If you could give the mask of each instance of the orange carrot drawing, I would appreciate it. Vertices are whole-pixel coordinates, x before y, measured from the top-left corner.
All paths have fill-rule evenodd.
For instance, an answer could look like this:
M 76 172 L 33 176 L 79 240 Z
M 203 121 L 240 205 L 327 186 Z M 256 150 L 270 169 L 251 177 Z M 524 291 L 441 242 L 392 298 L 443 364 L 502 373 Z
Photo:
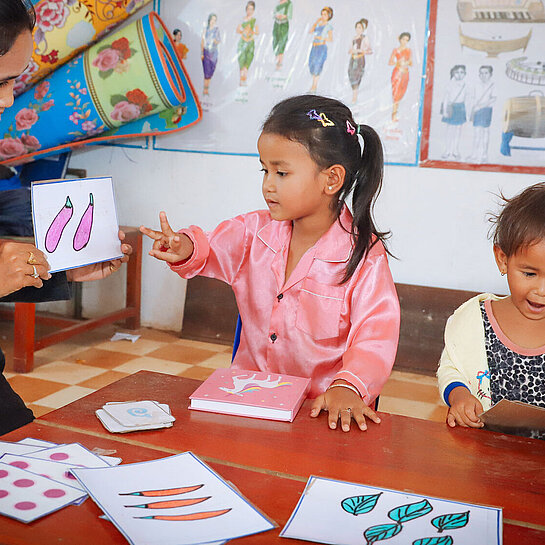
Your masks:
M 197 485 L 188 487 L 177 488 L 158 490 L 140 491 L 125 493 L 119 493 L 119 495 L 125 495 L 140 496 L 153 497 L 174 495 L 178 494 L 182 494 L 194 491 L 200 489 L 205 485 L 201 484 Z
M 165 509 L 172 508 L 189 506 L 197 504 L 207 500 L 211 496 L 199 498 L 178 500 L 171 500 L 159 501 L 145 504 L 137 505 L 126 505 L 125 507 L 143 508 L 158 509 Z
M 133 517 L 140 519 L 151 519 L 167 521 L 191 521 L 200 520 L 217 517 L 229 512 L 231 508 L 227 509 L 219 510 L 216 511 L 202 512 L 184 515 L 159 515 L 140 517 Z
M 73 247 L 75 251 L 79 251 L 85 247 L 88 243 L 90 238 L 93 222 L 94 201 L 92 192 L 90 194 L 90 201 L 88 206 L 81 218 L 73 239 Z
M 47 230 L 45 238 L 45 247 L 48 252 L 51 253 L 55 251 L 60 241 L 64 229 L 73 215 L 73 206 L 68 195 L 67 197 L 64 206 L 57 214 Z

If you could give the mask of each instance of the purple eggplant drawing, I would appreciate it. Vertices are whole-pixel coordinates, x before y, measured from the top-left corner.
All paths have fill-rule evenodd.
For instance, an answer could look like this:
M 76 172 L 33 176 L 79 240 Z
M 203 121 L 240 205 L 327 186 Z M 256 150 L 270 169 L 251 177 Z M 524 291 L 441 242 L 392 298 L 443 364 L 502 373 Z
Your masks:
M 94 201 L 93 194 L 89 193 L 89 204 L 82 216 L 74 236 L 73 243 L 73 247 L 75 251 L 80 251 L 88 244 L 92 229 L 93 223 Z
M 56 249 L 60 241 L 63 231 L 73 215 L 73 206 L 68 195 L 65 202 L 65 203 L 61 210 L 57 214 L 47 230 L 45 238 L 45 248 L 49 253 L 53 253 Z

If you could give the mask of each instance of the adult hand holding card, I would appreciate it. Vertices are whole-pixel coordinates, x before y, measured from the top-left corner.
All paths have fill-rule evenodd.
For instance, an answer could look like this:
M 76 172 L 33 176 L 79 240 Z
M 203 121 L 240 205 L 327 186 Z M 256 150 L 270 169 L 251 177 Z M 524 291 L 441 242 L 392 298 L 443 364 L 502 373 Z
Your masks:
M 110 177 L 34 182 L 32 186 L 32 205 L 35 240 L 36 247 L 46 254 L 52 272 L 71 269 L 95 263 L 121 258 L 122 254 L 118 234 L 119 230 L 112 181 Z

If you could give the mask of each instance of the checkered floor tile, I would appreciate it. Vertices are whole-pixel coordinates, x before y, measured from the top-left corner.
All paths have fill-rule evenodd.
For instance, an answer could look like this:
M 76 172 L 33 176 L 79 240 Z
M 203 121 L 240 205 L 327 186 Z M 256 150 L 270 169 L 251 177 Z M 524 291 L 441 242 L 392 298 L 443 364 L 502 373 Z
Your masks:
M 134 343 L 126 340 L 110 341 L 111 337 L 119 329 L 113 325 L 105 326 L 36 352 L 34 370 L 26 374 L 13 373 L 11 348 L 12 324 L 3 321 L 0 325 L 0 343 L 6 354 L 7 365 L 5 374 L 12 386 L 21 396 L 37 417 L 69 403 L 132 373 L 142 370 L 156 371 L 201 380 L 206 379 L 216 368 L 229 366 L 231 359 L 231 347 L 182 339 L 174 333 L 144 328 L 136 332 L 141 336 Z M 439 398 L 435 378 L 409 373 L 394 371 L 384 388 L 380 397 L 380 411 L 438 421 L 444 421 L 446 410 Z

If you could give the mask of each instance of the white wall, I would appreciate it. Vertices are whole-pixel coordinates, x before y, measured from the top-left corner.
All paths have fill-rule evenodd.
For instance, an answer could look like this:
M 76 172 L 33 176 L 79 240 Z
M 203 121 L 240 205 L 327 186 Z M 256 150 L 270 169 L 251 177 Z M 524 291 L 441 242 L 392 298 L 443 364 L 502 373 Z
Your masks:
M 379 228 L 392 230 L 390 247 L 399 260 L 390 260 L 395 282 L 429 286 L 506 293 L 508 287 L 495 268 L 491 243 L 487 238 L 488 226 L 485 213 L 498 209 L 496 195 L 500 190 L 509 196 L 540 180 L 539 176 L 531 175 L 431 169 L 392 166 L 386 168 L 384 188 L 377 204 L 376 215 Z M 165 210 L 174 229 L 194 224 L 209 230 L 222 220 L 242 212 L 264 207 L 260 191 L 260 166 L 256 157 L 245 157 L 159 151 L 97 146 L 85 148 L 73 153 L 70 166 L 87 169 L 88 176 L 108 175 L 114 178 L 120 224 L 158 227 L 158 212 Z M 156 328 L 181 330 L 186 283 L 161 263 L 145 254 L 143 265 L 142 324 Z M 124 277 L 120 274 L 108 280 L 84 285 L 84 309 L 87 315 L 122 306 Z M 145 251 L 152 245 L 145 240 Z

